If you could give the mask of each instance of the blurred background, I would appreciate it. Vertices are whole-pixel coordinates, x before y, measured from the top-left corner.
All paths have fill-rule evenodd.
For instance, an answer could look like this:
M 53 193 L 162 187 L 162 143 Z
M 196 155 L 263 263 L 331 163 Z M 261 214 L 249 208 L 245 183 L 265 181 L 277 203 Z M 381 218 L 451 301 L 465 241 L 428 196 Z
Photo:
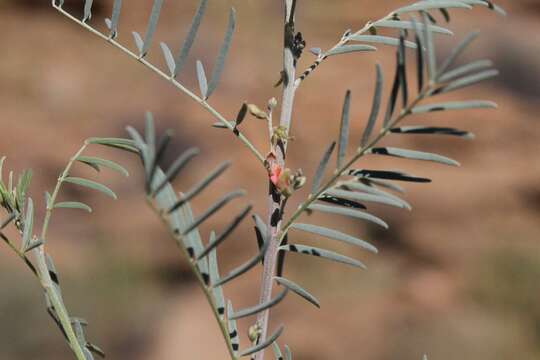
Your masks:
M 376 256 L 294 233 L 291 238 L 341 250 L 364 261 L 370 270 L 359 271 L 313 258 L 289 255 L 285 274 L 315 294 L 323 304 L 320 311 L 291 294 L 273 313 L 273 325 L 287 324 L 281 343 L 289 343 L 297 360 L 341 359 L 418 360 L 426 352 L 433 359 L 540 359 L 540 176 L 538 115 L 540 108 L 540 2 L 536 0 L 499 0 L 510 16 L 504 19 L 480 7 L 472 12 L 452 10 L 454 37 L 438 37 L 437 52 L 443 57 L 467 31 L 481 30 L 482 36 L 459 62 L 488 57 L 502 73 L 498 79 L 454 94 L 447 99 L 490 99 L 499 103 L 499 110 L 440 113 L 407 124 L 427 123 L 470 130 L 477 135 L 475 141 L 425 136 L 389 136 L 385 144 L 441 153 L 461 161 L 461 169 L 399 160 L 366 159 L 359 167 L 402 169 L 434 180 L 432 184 L 407 186 L 406 199 L 415 207 L 412 212 L 373 207 L 390 225 L 389 231 L 329 216 L 310 219 L 371 240 L 382 251 Z M 175 185 L 185 190 L 223 159 L 234 160 L 234 166 L 213 190 L 205 192 L 193 205 L 200 212 L 228 188 L 245 187 L 258 214 L 265 215 L 266 174 L 231 135 L 209 126 L 215 121 L 198 106 L 148 70 L 58 14 L 43 0 L 0 0 L 0 33 L 3 49 L 0 59 L 0 154 L 9 157 L 5 167 L 18 172 L 27 167 L 35 170 L 31 194 L 38 208 L 38 218 L 43 218 L 43 192 L 53 187 L 60 172 L 84 139 L 93 136 L 125 136 L 125 125 L 141 127 L 145 110 L 154 111 L 159 129 L 173 128 L 177 137 L 165 163 L 186 147 L 201 146 L 202 155 Z M 68 310 L 89 321 L 88 339 L 105 349 L 109 359 L 227 359 L 225 347 L 204 298 L 174 244 L 144 201 L 139 163 L 132 156 L 96 147 L 89 154 L 106 156 L 125 165 L 132 172 L 129 180 L 106 171 L 98 176 L 82 166 L 73 170 L 77 175 L 98 179 L 118 192 L 118 202 L 75 187 L 66 187 L 62 198 L 86 202 L 95 209 L 90 215 L 72 210 L 55 211 L 47 247 L 56 261 Z M 269 98 L 281 95 L 273 86 L 281 69 L 281 1 L 224 0 L 211 1 L 188 66 L 180 78 L 188 87 L 196 89 L 195 60 L 200 58 L 210 70 L 223 37 L 230 5 L 238 9 L 238 28 L 222 82 L 211 102 L 220 111 L 233 119 L 243 100 L 263 106 Z M 343 96 L 347 88 L 353 92 L 351 144 L 358 140 L 370 109 L 376 61 L 385 68 L 387 93 L 393 69 L 394 51 L 381 46 L 377 53 L 340 56 L 327 61 L 299 90 L 292 131 L 296 139 L 290 146 L 289 166 L 312 174 L 327 144 L 337 136 Z M 41 288 L 21 262 L 0 243 L 0 360 L 67 359 L 73 358 L 58 331 L 46 313 Z M 330 48 L 347 28 L 355 29 L 410 1 L 400 0 L 299 1 L 297 23 L 310 47 Z M 197 1 L 166 1 L 149 59 L 164 67 L 157 40 L 166 41 L 175 53 L 183 40 Z M 247 221 L 220 250 L 222 270 L 230 269 L 257 251 L 251 224 Z M 120 40 L 132 47 L 131 30 L 144 31 L 152 1 L 125 1 L 120 26 Z M 257 302 L 259 269 L 226 287 L 226 294 L 239 309 Z M 249 120 L 243 129 L 263 153 L 267 151 L 265 123 Z M 95 0 L 92 25 L 104 30 L 103 17 L 109 17 L 112 1 Z M 222 228 L 241 201 L 203 228 L 203 234 Z M 65 6 L 79 17 L 84 2 L 72 0 Z M 305 54 L 298 68 L 308 67 L 313 55 Z M 244 332 L 250 321 L 241 321 L 244 346 L 247 342 Z M 303 192 L 294 199 L 290 208 L 304 196 Z

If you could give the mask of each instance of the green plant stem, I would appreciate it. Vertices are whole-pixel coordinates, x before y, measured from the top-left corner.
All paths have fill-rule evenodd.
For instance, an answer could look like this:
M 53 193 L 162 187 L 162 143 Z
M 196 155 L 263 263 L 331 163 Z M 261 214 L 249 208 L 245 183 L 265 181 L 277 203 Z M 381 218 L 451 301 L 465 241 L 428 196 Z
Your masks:
M 406 117 L 411 114 L 413 108 L 428 95 L 433 88 L 434 83 L 430 83 L 427 87 L 420 92 L 415 99 L 411 102 L 401 111 L 397 117 L 389 122 L 387 126 L 383 127 L 377 136 L 364 146 L 358 149 L 355 155 L 347 162 L 335 171 L 332 177 L 314 194 L 310 194 L 307 200 L 300 205 L 287 221 L 283 227 L 279 238 L 281 242 L 287 233 L 290 227 L 298 217 L 306 211 L 311 204 L 318 200 L 318 198 L 332 186 L 352 165 L 362 157 L 374 146 L 387 135 L 391 128 L 395 126 Z
M 201 98 L 186 88 L 173 77 L 168 75 L 151 63 L 139 55 L 133 52 L 113 39 L 91 27 L 91 26 L 73 16 L 59 6 L 53 3 L 52 5 L 57 11 L 93 34 L 99 37 L 120 50 L 132 58 L 136 60 L 158 75 L 163 78 L 200 105 L 215 118 L 228 128 L 235 135 L 235 126 L 205 100 Z M 245 136 L 240 132 L 236 137 L 243 143 L 262 165 L 264 165 L 265 158 Z
M 34 256 L 36 260 L 37 267 L 34 267 L 24 252 L 21 251 L 16 247 L 5 237 L 5 242 L 9 247 L 18 257 L 22 259 L 39 280 L 42 287 L 45 291 L 56 313 L 69 343 L 70 347 L 78 360 L 86 360 L 86 357 L 71 324 L 70 318 L 61 298 L 60 293 L 55 289 L 55 285 L 51 279 L 46 259 L 45 246 L 42 245 L 33 250 Z M 41 240 L 45 241 L 47 230 L 52 214 L 54 202 L 60 190 L 61 184 L 68 175 L 71 168 L 75 160 L 84 150 L 87 146 L 86 142 L 71 159 L 59 178 L 52 196 L 48 203 L 41 235 Z M 24 224 L 17 226 L 20 233 Z
M 78 360 L 86 360 L 83 350 L 72 327 L 70 318 L 66 309 L 58 293 L 54 288 L 54 284 L 50 276 L 46 261 L 44 246 L 40 246 L 35 250 L 37 265 L 37 269 L 42 286 L 45 290 L 58 316 L 58 318 L 66 335 L 69 344 L 75 355 Z
M 181 235 L 176 235 L 169 225 L 168 218 L 165 213 L 155 206 L 154 200 L 150 197 L 147 197 L 147 201 L 149 205 L 168 229 L 170 236 L 176 240 L 177 245 L 181 250 L 183 254 L 188 261 L 191 271 L 195 276 L 211 308 L 215 318 L 219 325 L 220 330 L 225 341 L 231 360 L 238 360 L 238 358 L 235 354 L 232 345 L 228 330 L 228 327 L 217 311 L 217 307 L 212 294 L 212 289 L 207 286 L 204 281 L 197 268 L 196 263 L 189 255 L 189 254 L 183 243 Z
M 56 200 L 59 193 L 62 185 L 65 179 L 69 176 L 69 172 L 77 158 L 82 154 L 88 145 L 89 144 L 85 142 L 84 144 L 75 154 L 70 160 L 63 171 L 59 178 L 48 202 L 46 205 L 46 211 L 41 234 L 41 240 L 45 241 L 50 221 Z
M 319 54 L 316 61 L 309 67 L 307 69 L 304 73 L 308 72 L 309 76 L 316 70 L 317 70 L 322 63 L 328 58 L 328 54 L 332 51 L 346 44 L 350 41 L 346 38 L 342 38 L 341 40 L 332 47 L 323 53 Z M 363 34 L 370 29 L 374 22 L 369 21 L 362 28 L 349 36 L 355 36 Z M 391 20 L 393 17 L 394 11 L 390 12 L 390 13 L 376 21 L 375 22 L 382 21 Z M 307 77 L 302 78 L 297 78 L 294 83 L 295 90 L 297 89 Z
M 34 252 L 37 264 L 37 270 L 42 287 L 44 288 L 58 316 L 58 318 L 65 332 L 69 343 L 78 360 L 87 360 L 72 327 L 70 318 L 66 309 L 58 293 L 53 286 L 55 286 L 50 276 L 46 261 L 45 244 L 37 248 Z M 88 145 L 86 142 L 70 160 L 58 180 L 54 190 L 47 204 L 45 216 L 41 234 L 41 240 L 45 243 L 47 233 L 55 201 L 61 188 L 63 182 L 68 175 L 77 157 L 81 155 Z
M 50 277 L 45 258 L 44 250 L 42 246 L 34 250 L 37 264 L 37 268 L 33 268 L 27 256 L 13 245 L 10 241 L 4 241 L 16 255 L 23 260 L 39 280 L 42 287 L 46 292 L 58 315 L 60 322 L 68 340 L 70 347 L 78 360 L 86 360 L 85 356 L 72 327 L 71 322 L 62 301 L 54 289 L 54 285 Z

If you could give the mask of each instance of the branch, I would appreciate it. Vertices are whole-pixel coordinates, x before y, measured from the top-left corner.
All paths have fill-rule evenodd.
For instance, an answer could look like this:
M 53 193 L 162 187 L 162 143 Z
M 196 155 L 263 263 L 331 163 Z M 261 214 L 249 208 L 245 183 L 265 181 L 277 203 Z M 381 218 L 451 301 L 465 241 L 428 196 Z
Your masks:
M 2 234 L 0 234 L 5 243 L 9 246 L 16 255 L 21 258 L 38 279 L 47 296 L 55 315 L 54 318 L 61 330 L 74 354 L 78 360 L 87 360 L 86 349 L 83 350 L 83 344 L 79 341 L 72 325 L 72 321 L 62 300 L 58 284 L 54 282 L 51 277 L 51 270 L 48 265 L 44 242 L 46 233 L 51 216 L 52 208 L 48 205 L 55 203 L 48 201 L 47 210 L 40 240 L 36 242 L 36 246 L 26 248 L 30 243 L 25 245 L 23 240 L 23 246 L 21 251 Z M 82 152 L 86 148 L 86 143 L 70 161 L 60 177 L 57 183 L 54 193 L 54 199 L 59 191 L 61 184 L 67 175 L 74 161 Z M 31 226 L 26 222 L 27 218 L 19 215 L 15 225 L 21 236 L 29 231 L 29 235 L 31 238 Z M 37 264 L 37 267 L 31 262 L 26 253 L 32 251 Z M 33 213 L 31 213 L 31 220 L 33 223 Z M 27 200 L 31 203 L 31 199 Z
M 368 31 L 374 35 L 377 31 L 378 22 L 383 27 L 387 27 L 381 23 L 394 21 L 392 22 L 398 23 L 400 20 L 400 15 L 406 14 L 415 11 L 425 11 L 418 7 L 414 6 L 419 4 L 415 2 L 415 4 L 397 9 L 392 11 L 385 16 L 375 21 L 368 21 L 362 28 L 355 32 L 347 31 L 336 44 L 326 51 L 319 53 L 316 60 L 295 80 L 294 87 L 298 88 L 304 80 L 314 72 L 331 54 L 352 41 L 359 38 Z M 506 13 L 500 6 L 494 4 L 490 1 L 485 0 L 477 3 L 469 3 L 465 2 L 461 3 L 457 0 L 454 7 L 469 9 L 476 5 L 481 5 L 505 17 Z M 437 6 L 437 4 L 429 4 L 429 9 L 436 9 L 447 10 L 442 6 Z M 441 33 L 450 35 L 453 33 L 446 29 L 438 27 Z
M 142 162 L 145 178 L 145 190 L 147 202 L 166 226 L 171 236 L 181 250 L 206 297 L 216 319 L 232 360 L 238 360 L 239 342 L 235 319 L 231 318 L 232 312 L 226 310 L 226 300 L 223 294 L 222 285 L 248 271 L 260 262 L 266 248 L 261 249 L 255 258 L 220 277 L 217 258 L 217 249 L 245 218 L 252 208 L 249 204 L 218 234 L 212 231 L 208 243 L 203 242 L 198 227 L 233 199 L 243 196 L 245 192 L 241 190 L 228 192 L 195 218 L 189 201 L 203 191 L 229 167 L 229 162 L 225 162 L 212 171 L 185 193 L 177 195 L 171 184 L 187 163 L 199 153 L 198 149 L 192 148 L 179 155 L 170 167 L 164 172 L 159 165 L 170 142 L 170 131 L 166 132 L 157 138 L 152 114 L 147 113 L 144 133 L 142 134 L 128 125 L 127 130 L 133 140 L 119 139 L 98 139 L 100 144 L 117 146 L 126 144 L 118 141 L 125 141 L 135 148 Z
M 295 80 L 294 85 L 297 89 L 305 79 L 318 69 L 321 64 L 328 58 L 330 53 L 335 50 L 349 42 L 348 36 L 343 36 L 336 44 L 326 51 L 319 54 L 314 62 L 302 73 L 300 77 Z M 363 34 L 371 28 L 373 23 L 369 20 L 365 25 L 365 26 L 352 35 L 359 35 Z M 379 21 L 388 20 L 392 18 L 393 12 L 392 12 L 378 20 Z
M 145 59 L 139 54 L 133 52 L 115 40 L 111 37 L 100 32 L 89 25 L 87 23 L 76 18 L 63 9 L 60 5 L 56 5 L 53 0 L 52 5 L 57 11 L 83 28 L 102 39 L 123 52 L 143 65 L 164 79 L 197 103 L 220 122 L 238 138 L 249 150 L 257 159 L 263 165 L 265 158 L 243 134 L 238 132 L 233 124 L 214 108 L 204 99 L 198 96 L 184 86 L 173 77 L 167 74 Z
M 0 236 L 8 246 L 27 266 L 36 277 L 50 300 L 55 311 L 58 316 L 57 321 L 70 347 L 78 360 L 87 360 L 82 348 L 73 329 L 71 321 L 66 309 L 60 297 L 54 289 L 54 285 L 50 276 L 45 257 L 44 247 L 40 245 L 40 248 L 35 250 L 35 256 L 38 265 L 35 267 L 25 253 L 21 251 L 6 237 L 0 233 Z
M 294 13 L 296 5 L 296 0 L 284 0 L 284 38 L 283 61 L 283 83 L 282 104 L 280 120 L 280 128 L 284 130 L 285 136 L 277 140 L 273 150 L 275 157 L 268 165 L 271 169 L 275 165 L 284 170 L 288 135 L 290 130 L 296 88 L 293 81 L 296 75 L 296 60 L 293 51 L 295 32 Z M 267 223 L 269 246 L 265 256 L 263 273 L 260 288 L 260 294 L 259 305 L 269 302 L 272 297 L 273 278 L 275 274 L 280 242 L 279 236 L 283 212 L 284 199 L 271 181 L 269 187 Z M 257 324 L 262 331 L 257 343 L 264 343 L 267 337 L 270 308 L 258 314 Z M 264 360 L 264 348 L 254 355 L 256 360 Z
M 59 294 L 55 291 L 53 282 L 50 275 L 48 267 L 46 262 L 45 245 L 41 245 L 34 253 L 37 263 L 37 268 L 39 279 L 49 298 L 58 316 L 60 322 L 70 345 L 78 360 L 85 360 L 86 358 L 81 346 L 73 329 L 70 318 Z M 41 241 L 45 242 L 48 228 L 52 214 L 54 204 L 63 182 L 67 177 L 71 168 L 76 160 L 86 148 L 86 142 L 70 160 L 58 180 L 52 195 L 47 201 L 47 207 L 41 234 Z
M 89 144 L 85 143 L 70 160 L 59 178 L 53 191 L 51 197 L 47 199 L 46 210 L 45 216 L 42 228 L 41 236 L 41 240 L 45 242 L 50 221 L 56 200 L 59 193 L 62 185 L 65 179 L 69 176 L 69 172 L 76 160 L 84 151 Z
M 370 154 L 370 150 L 382 140 L 391 130 L 408 116 L 414 114 L 414 110 L 419 104 L 423 100 L 433 95 L 437 90 L 441 88 L 440 84 L 433 82 L 429 82 L 419 93 L 398 115 L 382 127 L 378 135 L 365 145 L 359 148 L 354 156 L 348 161 L 336 170 L 332 176 L 319 190 L 314 193 L 309 195 L 307 199 L 301 204 L 282 227 L 279 237 L 280 244 L 287 234 L 288 231 L 295 221 L 301 215 L 323 194 L 333 186 L 341 176 L 346 175 L 346 171 L 357 161 L 365 155 Z

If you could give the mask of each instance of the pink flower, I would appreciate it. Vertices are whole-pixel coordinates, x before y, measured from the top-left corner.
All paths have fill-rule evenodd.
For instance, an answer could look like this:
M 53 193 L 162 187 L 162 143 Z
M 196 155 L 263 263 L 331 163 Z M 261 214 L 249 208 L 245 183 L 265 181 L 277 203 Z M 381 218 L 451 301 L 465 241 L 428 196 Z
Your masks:
M 278 183 L 279 182 L 282 171 L 282 169 L 278 164 L 274 164 L 271 166 L 270 173 L 270 180 L 275 186 L 279 188 Z

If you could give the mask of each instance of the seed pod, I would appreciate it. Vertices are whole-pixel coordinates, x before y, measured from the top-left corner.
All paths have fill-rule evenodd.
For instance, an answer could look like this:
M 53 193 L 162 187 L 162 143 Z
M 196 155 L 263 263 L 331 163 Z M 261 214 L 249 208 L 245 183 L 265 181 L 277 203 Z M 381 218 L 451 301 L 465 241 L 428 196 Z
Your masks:
M 265 120 L 268 116 L 266 112 L 263 111 L 255 105 L 253 104 L 248 104 L 247 106 L 250 113 L 250 114 L 259 119 Z

